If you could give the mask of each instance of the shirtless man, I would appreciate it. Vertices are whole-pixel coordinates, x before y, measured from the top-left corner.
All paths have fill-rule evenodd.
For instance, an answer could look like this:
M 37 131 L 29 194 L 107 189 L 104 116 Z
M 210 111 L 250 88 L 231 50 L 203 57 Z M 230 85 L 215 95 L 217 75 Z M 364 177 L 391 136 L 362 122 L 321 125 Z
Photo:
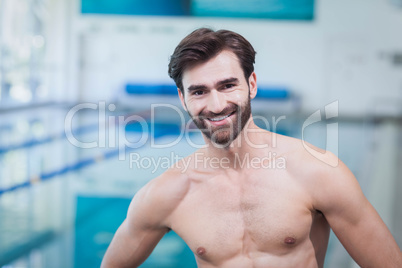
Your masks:
M 215 32 L 204 28 L 195 31 L 182 40 L 175 50 L 169 65 L 169 75 L 175 80 L 182 105 L 202 132 L 206 146 L 182 160 L 191 163 L 187 170 L 184 165 L 175 165 L 142 188 L 134 197 L 125 220 L 116 233 L 103 259 L 102 267 L 137 267 L 146 259 L 163 236 L 170 230 L 175 231 L 187 244 L 194 253 L 198 267 L 226 267 L 230 268 L 259 267 L 323 267 L 330 227 L 356 262 L 362 267 L 402 267 L 402 254 L 392 235 L 375 210 L 364 196 L 353 174 L 336 156 L 328 152 L 318 159 L 310 154 L 302 145 L 301 140 L 280 135 L 259 128 L 254 124 L 249 101 L 256 96 L 257 88 L 254 67 L 255 51 L 249 42 L 236 33 L 223 30 Z M 274 161 L 280 159 L 286 161 L 280 167 L 270 166 L 258 160 Z M 339 162 L 335 167 L 327 163 Z M 267 160 L 267 155 L 273 156 Z

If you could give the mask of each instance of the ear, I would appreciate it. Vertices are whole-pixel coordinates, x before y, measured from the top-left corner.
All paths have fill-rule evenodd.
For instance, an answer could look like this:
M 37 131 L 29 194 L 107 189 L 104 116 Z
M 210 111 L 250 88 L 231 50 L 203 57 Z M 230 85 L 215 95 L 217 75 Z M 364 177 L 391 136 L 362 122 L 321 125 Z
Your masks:
M 177 88 L 179 97 L 183 108 L 186 112 L 187 111 L 187 107 L 186 107 L 183 94 L 179 88 Z
M 250 75 L 249 79 L 250 93 L 250 99 L 254 99 L 257 93 L 257 80 L 255 72 L 254 72 Z

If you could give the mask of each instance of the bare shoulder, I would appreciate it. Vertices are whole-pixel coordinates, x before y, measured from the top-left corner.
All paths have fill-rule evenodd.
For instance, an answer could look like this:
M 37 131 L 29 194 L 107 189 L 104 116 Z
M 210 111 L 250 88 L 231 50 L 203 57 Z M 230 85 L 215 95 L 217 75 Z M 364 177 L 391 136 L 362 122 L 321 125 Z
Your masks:
M 317 147 L 300 139 L 273 133 L 272 144 L 277 154 L 286 157 L 288 170 L 292 173 L 304 174 L 309 176 L 316 175 L 320 177 L 326 173 L 335 171 L 342 172 L 347 172 L 348 168 L 342 163 L 336 155 L 329 151 Z
M 299 139 L 283 136 L 278 137 L 278 144 L 282 143 L 286 143 L 287 148 L 284 154 L 287 160 L 286 165 L 287 170 L 292 177 L 302 183 L 305 188 L 311 195 L 315 205 L 318 210 L 324 209 L 329 204 L 336 204 L 339 197 L 348 195 L 352 196 L 361 197 L 362 193 L 359 185 L 355 177 L 348 167 L 333 153 L 317 147 L 307 142 L 303 142 Z
M 150 227 L 163 227 L 170 228 L 169 219 L 170 215 L 185 197 L 188 191 L 190 185 L 189 182 L 188 177 L 181 167 L 176 165 L 170 168 L 159 176 L 153 179 L 144 186 L 137 192 L 132 200 L 128 210 L 127 219 L 128 221 L 137 219 L 140 217 L 146 220 L 144 223 Z

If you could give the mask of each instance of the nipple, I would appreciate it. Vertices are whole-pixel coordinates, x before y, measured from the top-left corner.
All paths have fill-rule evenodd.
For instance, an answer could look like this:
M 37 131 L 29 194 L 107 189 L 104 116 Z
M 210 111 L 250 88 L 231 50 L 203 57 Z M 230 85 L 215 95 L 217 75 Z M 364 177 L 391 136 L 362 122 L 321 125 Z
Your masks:
M 205 254 L 206 252 L 205 248 L 201 247 L 198 247 L 196 251 L 197 255 L 201 256 Z
M 296 240 L 295 238 L 291 237 L 286 237 L 284 241 L 285 243 L 286 244 L 291 245 L 295 244 Z

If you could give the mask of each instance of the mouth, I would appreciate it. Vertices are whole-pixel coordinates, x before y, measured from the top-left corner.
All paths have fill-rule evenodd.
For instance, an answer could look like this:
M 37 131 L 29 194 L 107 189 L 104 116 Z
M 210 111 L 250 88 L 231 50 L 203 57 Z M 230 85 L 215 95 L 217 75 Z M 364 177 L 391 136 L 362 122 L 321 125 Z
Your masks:
M 227 120 L 224 120 L 228 118 L 231 116 L 236 112 L 234 111 L 224 116 L 217 117 L 211 118 L 206 118 L 210 121 L 214 123 L 223 123 Z

